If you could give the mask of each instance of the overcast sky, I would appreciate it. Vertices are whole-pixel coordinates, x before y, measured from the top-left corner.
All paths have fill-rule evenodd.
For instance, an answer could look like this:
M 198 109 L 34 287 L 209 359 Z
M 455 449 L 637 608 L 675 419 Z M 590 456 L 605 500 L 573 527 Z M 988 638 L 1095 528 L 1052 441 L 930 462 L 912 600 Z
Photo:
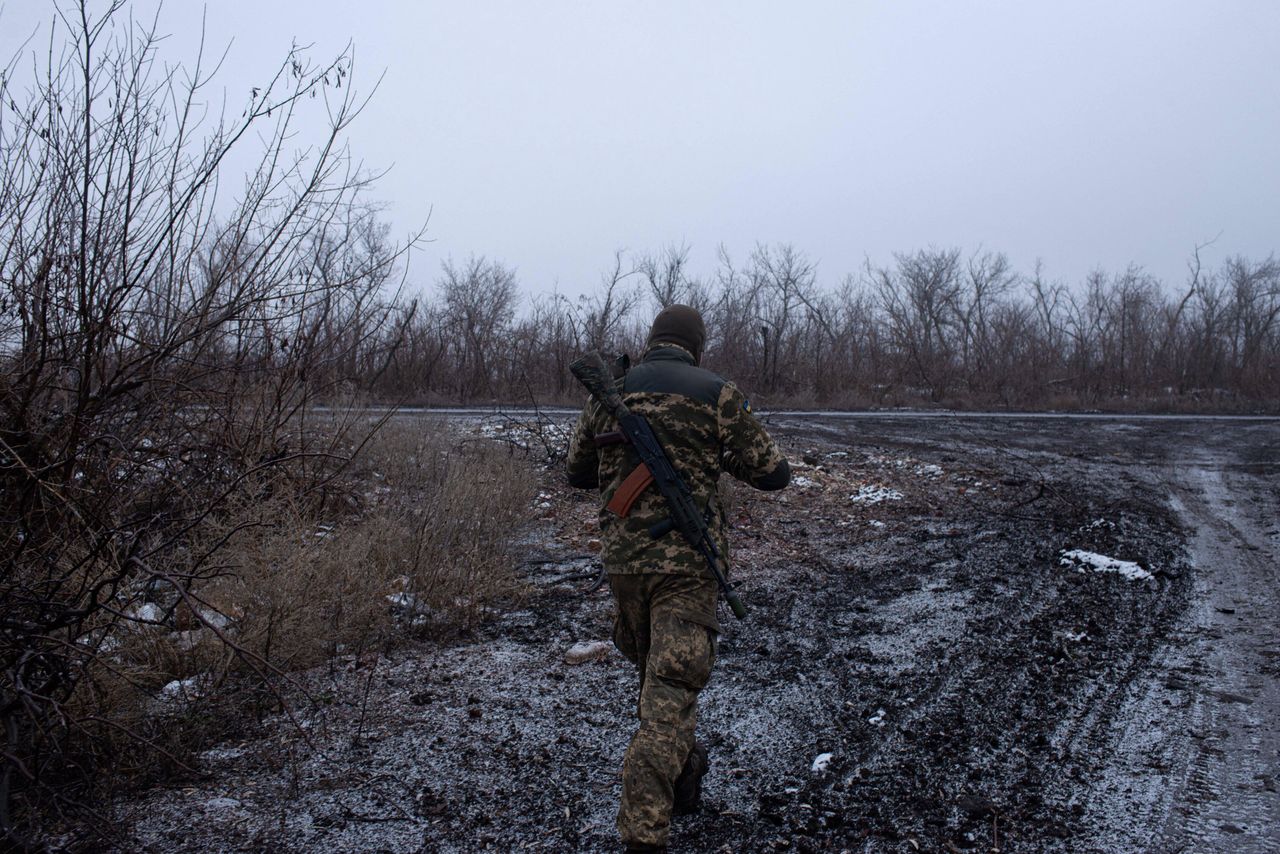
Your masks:
M 828 284 L 894 252 L 931 246 L 1001 249 L 1024 271 L 1041 257 L 1050 276 L 1075 283 L 1091 269 L 1139 264 L 1163 279 L 1181 282 L 1193 246 L 1218 237 L 1206 255 L 1214 264 L 1230 253 L 1262 257 L 1280 247 L 1280 1 L 1118 2 L 691 2 L 444 2 L 223 0 L 207 4 L 170 0 L 160 16 L 167 59 L 185 59 L 204 13 L 210 44 L 232 46 L 221 80 L 233 105 L 276 66 L 292 41 L 314 44 L 317 59 L 355 43 L 355 88 L 368 90 L 385 70 L 385 80 L 351 134 L 352 149 L 371 167 L 391 167 L 377 191 L 397 232 L 430 217 L 430 243 L 414 262 L 414 279 L 432 282 L 443 258 L 483 254 L 517 268 L 526 290 L 591 288 L 617 248 L 645 250 L 683 242 L 691 245 L 694 273 L 713 269 L 717 243 L 741 258 L 758 242 L 791 242 L 814 258 Z M 9 56 L 52 8 L 47 0 L 0 0 L 0 49 Z

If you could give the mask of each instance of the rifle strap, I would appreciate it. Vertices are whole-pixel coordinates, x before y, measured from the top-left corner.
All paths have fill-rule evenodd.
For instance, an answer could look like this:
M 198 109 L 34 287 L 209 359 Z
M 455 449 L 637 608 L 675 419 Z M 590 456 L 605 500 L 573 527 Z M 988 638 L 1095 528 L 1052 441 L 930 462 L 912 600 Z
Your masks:
M 654 478 L 648 467 L 641 463 L 631 472 L 615 492 L 613 496 L 605 508 L 621 518 L 627 517 L 634 503 L 649 485 L 654 482 Z

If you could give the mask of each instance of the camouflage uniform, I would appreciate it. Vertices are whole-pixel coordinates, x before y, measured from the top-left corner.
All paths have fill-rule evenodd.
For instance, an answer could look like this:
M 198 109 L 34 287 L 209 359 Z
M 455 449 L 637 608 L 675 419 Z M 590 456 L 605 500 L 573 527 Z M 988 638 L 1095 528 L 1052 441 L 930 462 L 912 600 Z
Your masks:
M 673 801 L 673 785 L 693 747 L 697 696 L 708 680 L 715 655 L 717 586 L 700 554 L 675 530 L 654 541 L 648 527 L 668 517 L 665 501 L 652 485 L 638 498 L 625 519 L 602 507 L 599 517 L 604 561 L 617 607 L 614 632 L 615 646 L 640 669 L 639 725 L 624 758 L 622 802 L 618 816 L 618 832 L 629 846 L 665 847 Z M 789 481 L 789 464 L 752 413 L 746 397 L 732 384 L 699 367 L 688 349 L 658 342 L 620 382 L 627 408 L 647 419 L 700 506 L 706 508 L 709 527 L 727 563 L 726 521 L 717 484 L 722 470 L 760 489 L 780 489 Z M 571 440 L 567 466 L 571 485 L 600 488 L 605 506 L 639 460 L 628 444 L 596 446 L 592 437 L 618 428 L 593 399 L 580 415 Z

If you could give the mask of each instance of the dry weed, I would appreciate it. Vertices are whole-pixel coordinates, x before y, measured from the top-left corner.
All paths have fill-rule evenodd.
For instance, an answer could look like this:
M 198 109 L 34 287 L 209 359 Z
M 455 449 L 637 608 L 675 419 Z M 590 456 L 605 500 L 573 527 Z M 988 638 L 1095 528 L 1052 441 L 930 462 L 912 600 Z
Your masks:
M 370 442 L 344 482 L 359 509 L 339 518 L 287 497 L 242 504 L 204 534 L 211 543 L 223 543 L 219 551 L 222 575 L 199 593 L 214 611 L 231 617 L 238 644 L 282 670 L 310 666 L 336 654 L 386 645 L 407 624 L 415 629 L 439 631 L 472 624 L 495 598 L 515 590 L 511 566 L 511 539 L 526 515 L 533 484 L 529 468 L 492 444 L 460 445 L 445 424 L 399 420 L 386 425 Z

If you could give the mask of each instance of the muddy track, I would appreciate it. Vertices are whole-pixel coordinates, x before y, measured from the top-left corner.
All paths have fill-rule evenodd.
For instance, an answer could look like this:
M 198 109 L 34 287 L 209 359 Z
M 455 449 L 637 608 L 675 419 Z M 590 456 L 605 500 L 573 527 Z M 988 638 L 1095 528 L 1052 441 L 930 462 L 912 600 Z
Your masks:
M 1150 829 L 1156 830 L 1152 851 L 1280 851 L 1280 797 L 1276 794 L 1280 760 L 1280 667 L 1279 599 L 1276 589 L 1280 519 L 1275 474 L 1247 462 L 1239 466 L 1198 466 L 1169 473 L 1174 507 L 1192 530 L 1189 554 L 1198 571 L 1193 603 L 1179 629 L 1179 637 L 1159 655 L 1161 677 L 1135 687 L 1124 717 L 1126 723 L 1109 777 L 1123 777 L 1140 757 L 1160 773 L 1166 785 L 1149 790 L 1149 801 L 1118 822 L 1136 844 L 1146 840 Z M 1156 741 L 1143 734 L 1141 726 L 1154 717 L 1177 737 Z M 1115 809 L 1097 811 L 1098 826 L 1116 823 Z
M 726 627 L 699 726 L 713 753 L 704 809 L 674 826 L 673 851 L 1276 851 L 1280 640 L 1276 635 L 1280 457 L 1276 424 L 983 419 L 777 419 L 773 426 L 797 461 L 804 483 L 774 497 L 734 491 L 735 559 L 750 619 Z M 205 779 L 148 793 L 119 806 L 132 846 L 157 850 L 613 851 L 619 760 L 630 730 L 635 677 L 618 655 L 572 667 L 561 659 L 573 642 L 608 637 L 608 594 L 584 592 L 593 501 L 564 489 L 523 556 L 530 597 L 470 636 L 412 646 L 376 668 L 310 676 L 329 704 L 310 713 L 311 745 L 282 720 L 269 720 L 251 738 L 204 753 Z M 1069 548 L 1136 562 L 1155 575 L 1146 581 L 1063 566 Z M 899 495 L 879 503 L 850 500 L 864 488 Z

